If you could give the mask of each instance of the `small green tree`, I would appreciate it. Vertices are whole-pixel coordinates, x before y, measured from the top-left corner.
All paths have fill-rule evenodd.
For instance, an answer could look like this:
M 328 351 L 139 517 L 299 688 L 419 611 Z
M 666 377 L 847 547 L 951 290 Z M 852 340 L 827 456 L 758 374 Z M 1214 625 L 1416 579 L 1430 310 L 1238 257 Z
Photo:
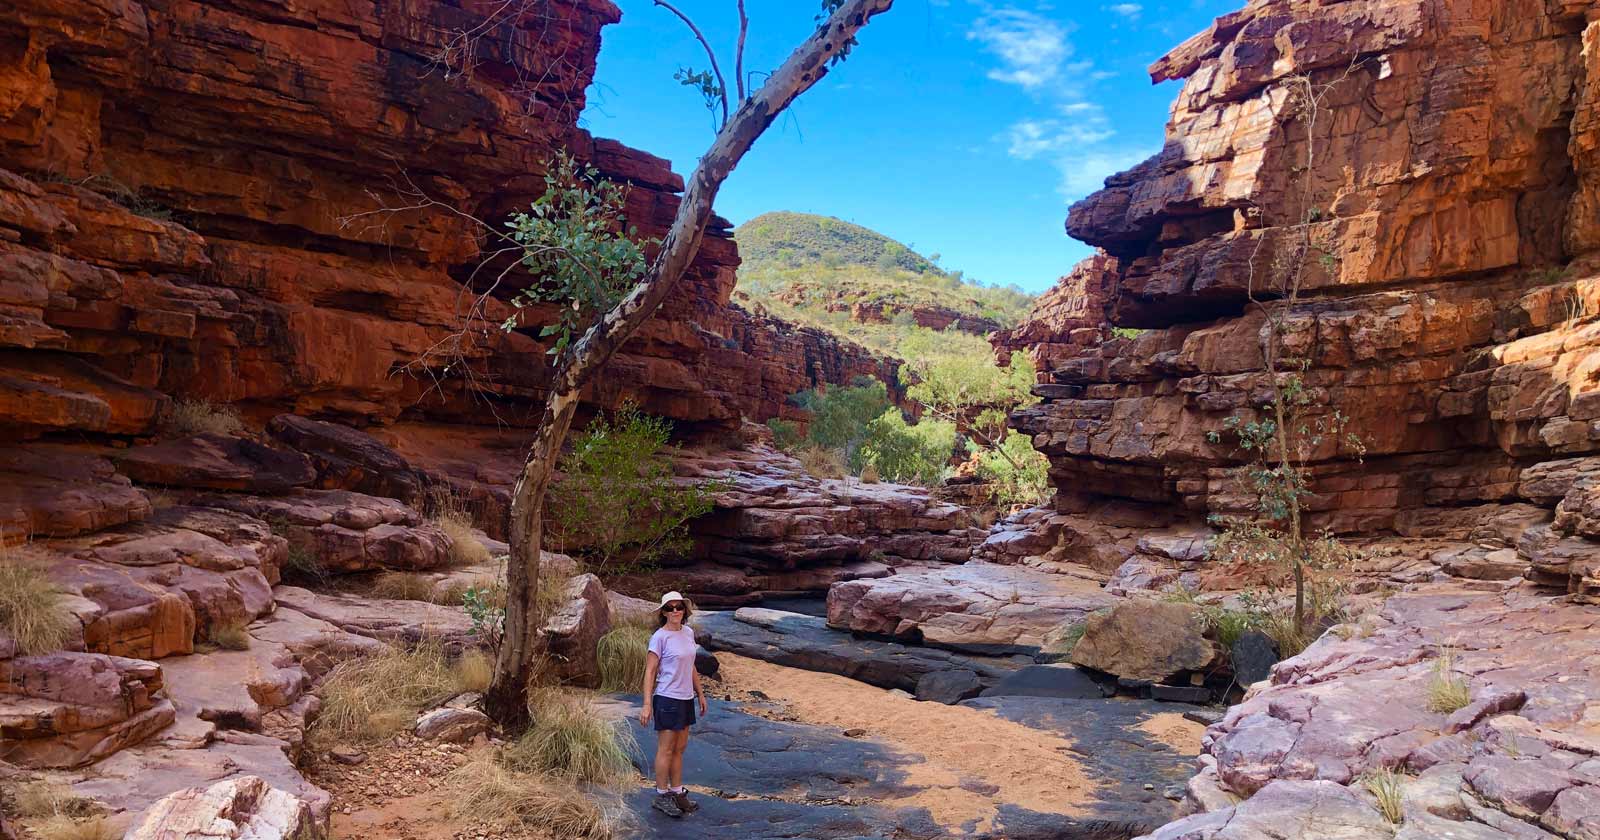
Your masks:
M 865 438 L 858 452 L 863 467 L 870 465 L 875 468 L 879 476 L 893 482 L 932 485 L 940 483 L 948 473 L 950 459 L 958 444 L 955 424 L 946 421 L 925 419 L 914 425 L 907 424 L 900 409 L 891 407 L 867 425 Z
M 549 495 L 553 518 L 551 534 L 563 548 L 585 560 L 596 572 L 613 573 L 648 568 L 661 558 L 686 552 L 691 545 L 687 535 L 687 522 L 712 511 L 714 494 L 723 488 L 719 482 L 685 482 L 673 478 L 669 422 L 643 414 L 630 404 L 608 416 L 597 416 L 574 442 L 571 450 L 561 459 L 562 476 L 552 484 Z
M 1008 506 L 1017 505 L 1031 506 L 1043 503 L 1049 494 L 1048 460 L 1034 449 L 1029 436 L 1014 432 L 1009 434 L 993 450 L 979 450 L 978 475 L 990 484 L 992 498 L 999 504 Z
M 860 449 L 867 438 L 869 424 L 893 406 L 883 382 L 868 377 L 858 377 L 851 386 L 822 388 L 803 392 L 791 398 L 797 405 L 812 413 L 812 418 L 807 431 L 807 440 L 818 447 L 842 452 L 851 472 L 859 472 L 863 462 Z

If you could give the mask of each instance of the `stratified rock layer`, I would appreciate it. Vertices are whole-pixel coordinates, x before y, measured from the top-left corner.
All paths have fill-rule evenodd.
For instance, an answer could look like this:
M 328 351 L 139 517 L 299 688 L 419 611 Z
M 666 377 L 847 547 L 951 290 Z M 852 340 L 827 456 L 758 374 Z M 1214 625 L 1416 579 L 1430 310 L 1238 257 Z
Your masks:
M 1000 352 L 1030 346 L 1041 363 L 1040 403 L 1013 418 L 1049 458 L 1061 510 L 1075 513 L 1107 497 L 1184 511 L 1193 520 L 1248 511 L 1252 500 L 1228 470 L 1244 457 L 1224 424 L 1255 420 L 1269 397 L 1262 350 L 1269 314 L 1283 322 L 1285 354 L 1305 363 L 1306 427 L 1345 417 L 1344 434 L 1324 434 L 1310 449 L 1309 525 L 1345 533 L 1456 536 L 1527 501 L 1549 509 L 1568 495 L 1530 487 L 1530 467 L 1600 451 L 1600 385 L 1592 374 L 1600 332 L 1596 151 L 1600 144 L 1593 43 L 1600 35 L 1588 3 L 1510 2 L 1474 5 L 1435 0 L 1333 3 L 1263 0 L 1220 19 L 1152 66 L 1153 79 L 1183 79 L 1163 150 L 1072 208 L 1068 232 L 1103 249 L 1040 301 L 1031 320 L 995 340 Z M 1540 581 L 1591 599 L 1597 586 L 1581 499 L 1573 498 L 1548 538 L 1519 546 L 1518 560 L 1470 558 L 1458 567 L 1480 577 L 1504 577 L 1532 563 Z M 1292 307 L 1281 299 L 1288 277 L 1298 281 L 1301 297 Z M 1129 568 L 1144 581 L 1160 576 L 1155 568 Z

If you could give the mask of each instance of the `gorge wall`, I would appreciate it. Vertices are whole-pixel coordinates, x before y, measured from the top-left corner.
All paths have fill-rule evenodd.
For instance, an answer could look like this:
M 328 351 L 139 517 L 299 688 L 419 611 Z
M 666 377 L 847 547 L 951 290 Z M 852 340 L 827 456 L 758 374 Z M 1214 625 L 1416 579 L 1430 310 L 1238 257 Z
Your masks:
M 1151 66 L 1153 80 L 1183 79 L 1162 151 L 1071 208 L 1068 233 L 1101 249 L 1039 302 L 1030 321 L 994 339 L 998 349 L 1028 348 L 1040 362 L 1042 403 L 1012 418 L 1050 459 L 1063 513 L 1112 505 L 1178 514 L 1192 521 L 1246 510 L 1250 501 L 1230 472 L 1242 455 L 1230 439 L 1210 440 L 1231 415 L 1249 421 L 1269 400 L 1262 351 L 1266 312 L 1283 315 L 1286 352 L 1305 361 L 1311 420 L 1342 411 L 1365 450 L 1331 435 L 1312 452 L 1313 525 L 1347 533 L 1418 537 L 1489 532 L 1518 545 L 1521 563 L 1543 582 L 1595 594 L 1596 547 L 1587 541 L 1588 478 L 1600 463 L 1600 305 L 1600 126 L 1597 122 L 1599 8 L 1587 2 L 1400 0 L 1348 3 L 1263 0 L 1226 16 Z M 1300 274 L 1302 293 L 1292 308 L 1275 293 L 1287 271 Z
M 515 274 L 490 292 L 503 267 L 474 217 L 493 225 L 543 192 L 544 162 L 561 148 L 631 186 L 627 213 L 646 235 L 659 236 L 670 222 L 683 183 L 665 161 L 576 128 L 604 26 L 621 18 L 608 0 L 456 5 L 428 1 L 273 3 L 179 0 L 20 0 L 0 8 L 0 427 L 8 438 L 126 439 L 152 433 L 173 396 L 236 406 L 256 425 L 283 411 L 359 425 L 433 423 L 526 426 L 535 421 L 548 369 L 537 333 L 549 310 L 523 309 L 518 330 L 500 332 Z M 691 432 L 728 433 L 742 422 L 797 412 L 784 398 L 807 387 L 873 373 L 895 382 L 889 363 L 822 333 L 751 315 L 729 303 L 738 256 L 724 224 L 709 237 L 686 283 L 585 397 L 592 408 L 634 400 Z

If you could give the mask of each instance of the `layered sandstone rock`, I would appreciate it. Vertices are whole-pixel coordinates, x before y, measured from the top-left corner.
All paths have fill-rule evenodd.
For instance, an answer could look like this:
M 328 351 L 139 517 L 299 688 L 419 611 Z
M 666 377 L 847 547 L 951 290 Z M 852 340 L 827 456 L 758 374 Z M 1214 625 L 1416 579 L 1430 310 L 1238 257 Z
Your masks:
M 1229 471 L 1245 456 L 1224 430 L 1229 419 L 1254 420 L 1270 398 L 1261 350 L 1271 316 L 1282 323 L 1285 353 L 1303 362 L 1308 426 L 1343 414 L 1349 435 L 1324 435 L 1310 451 L 1310 525 L 1347 533 L 1411 533 L 1471 507 L 1480 521 L 1533 504 L 1549 508 L 1567 495 L 1525 490 L 1524 471 L 1544 461 L 1582 456 L 1597 449 L 1595 380 L 1598 278 L 1591 219 L 1594 131 L 1591 64 L 1579 55 L 1594 35 L 1582 4 L 1508 3 L 1473 6 L 1433 0 L 1323 4 L 1291 0 L 1263 0 L 1222 18 L 1151 67 L 1155 80 L 1184 79 L 1162 151 L 1071 209 L 1068 231 L 1103 250 L 1042 299 L 1033 319 L 995 340 L 1000 352 L 1031 346 L 1041 363 L 1040 403 L 1013 418 L 1049 458 L 1063 512 L 1108 498 L 1185 511 L 1192 521 L 1249 511 L 1252 500 Z M 1579 516 L 1563 518 L 1561 548 L 1534 547 L 1544 580 L 1585 592 L 1594 570 L 1572 559 L 1591 550 Z M 1492 576 L 1505 574 L 1472 561 L 1458 568 Z M 1137 327 L 1104 340 L 1085 331 Z M 1292 281 L 1300 290 L 1293 307 L 1281 298 Z
M 220 782 L 205 789 L 190 788 L 173 793 L 151 807 L 127 833 L 128 840 L 169 840 L 173 838 L 204 837 L 231 840 L 311 840 L 323 836 L 324 832 L 308 804 L 293 794 L 277 789 L 258 776 L 245 776 Z

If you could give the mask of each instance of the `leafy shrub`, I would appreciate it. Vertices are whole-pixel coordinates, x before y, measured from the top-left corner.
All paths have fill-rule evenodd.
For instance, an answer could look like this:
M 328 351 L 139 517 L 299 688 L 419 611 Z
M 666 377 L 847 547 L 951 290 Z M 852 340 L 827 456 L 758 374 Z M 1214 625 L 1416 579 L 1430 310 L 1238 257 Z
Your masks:
M 40 654 L 60 649 L 72 638 L 78 622 L 67 609 L 62 597 L 64 593 L 50 581 L 44 571 L 15 557 L 10 549 L 0 544 L 0 630 L 13 639 L 24 654 Z
M 645 415 L 629 404 L 610 416 L 596 416 L 561 461 L 562 477 L 551 486 L 552 537 L 601 573 L 651 567 L 661 557 L 681 554 L 691 546 L 686 534 L 688 521 L 712 511 L 714 494 L 722 488 L 718 482 L 687 484 L 675 482 L 669 448 L 670 426 L 666 420 Z
M 1120 339 L 1131 339 L 1139 337 L 1146 331 L 1142 329 L 1122 327 L 1114 327 L 1110 330 L 1113 337 Z
M 1030 506 L 1044 503 L 1050 492 L 1048 474 L 1049 462 L 1042 454 L 1036 451 L 1027 435 L 1014 433 L 1006 435 L 996 450 L 979 450 L 978 475 L 990 484 L 992 499 L 1002 506 L 1016 505 Z
M 891 408 L 867 425 L 867 439 L 860 450 L 864 463 L 874 466 L 878 474 L 889 481 L 933 485 L 943 480 L 949 468 L 948 463 L 956 446 L 956 428 L 952 422 L 925 419 L 916 425 L 908 425 L 898 408 Z
M 237 411 L 231 407 L 214 405 L 205 400 L 182 399 L 173 404 L 164 424 L 168 432 L 176 436 L 184 436 L 206 433 L 227 436 L 240 436 L 244 430 L 244 425 Z
M 808 391 L 796 395 L 792 400 L 812 414 L 806 439 L 816 447 L 842 452 L 848 471 L 857 472 L 864 462 L 859 451 L 868 436 L 868 425 L 892 406 L 884 382 L 860 376 L 850 387 L 833 387 Z
M 804 441 L 805 437 L 796 422 L 773 417 L 766 423 L 772 432 L 775 447 L 783 451 L 792 451 Z

